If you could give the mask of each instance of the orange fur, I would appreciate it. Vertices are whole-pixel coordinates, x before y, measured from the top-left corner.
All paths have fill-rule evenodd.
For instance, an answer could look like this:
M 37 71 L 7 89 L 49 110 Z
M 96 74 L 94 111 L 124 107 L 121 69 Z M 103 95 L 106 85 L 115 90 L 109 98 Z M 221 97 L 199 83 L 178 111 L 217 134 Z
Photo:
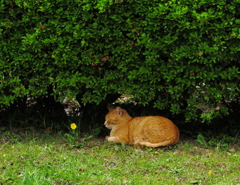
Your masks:
M 132 118 L 127 112 L 127 111 L 118 107 L 116 109 L 108 107 L 109 111 L 105 118 L 105 122 L 104 124 L 107 128 L 111 129 L 110 135 L 105 138 L 110 142 L 122 143 L 135 144 L 139 146 L 156 147 L 172 145 L 177 143 L 180 135 L 177 126 L 170 120 L 164 117 L 158 116 L 150 116 L 138 117 Z

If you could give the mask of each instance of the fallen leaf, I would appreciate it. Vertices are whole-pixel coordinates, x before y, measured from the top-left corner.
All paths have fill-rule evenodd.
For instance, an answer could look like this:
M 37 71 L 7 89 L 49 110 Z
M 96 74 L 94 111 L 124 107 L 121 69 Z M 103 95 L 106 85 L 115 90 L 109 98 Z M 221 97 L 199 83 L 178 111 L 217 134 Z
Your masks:
M 23 174 L 19 174 L 18 177 L 24 177 L 24 175 Z
M 87 168 L 80 168 L 79 171 L 83 171 Z

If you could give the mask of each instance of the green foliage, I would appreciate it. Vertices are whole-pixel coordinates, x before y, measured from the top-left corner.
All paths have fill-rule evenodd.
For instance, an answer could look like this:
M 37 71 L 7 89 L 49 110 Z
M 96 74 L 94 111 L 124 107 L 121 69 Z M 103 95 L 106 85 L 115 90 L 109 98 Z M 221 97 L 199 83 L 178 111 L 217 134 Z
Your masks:
M 79 94 L 80 105 L 84 105 L 88 103 L 98 104 L 110 94 L 119 94 L 128 93 L 137 98 L 139 104 L 146 105 L 152 102 L 154 107 L 162 110 L 168 109 L 174 114 L 183 114 L 186 121 L 200 120 L 208 121 L 216 117 L 220 117 L 229 113 L 228 105 L 239 98 L 239 87 L 240 77 L 239 72 L 240 4 L 239 0 L 229 1 L 218 0 L 212 1 L 201 0 L 197 1 L 188 0 L 174 1 L 158 0 L 154 1 L 142 0 L 135 1 L 129 0 L 83 0 L 58 1 L 44 0 L 33 1 L 27 0 L 22 1 L 18 0 L 13 1 L 3 0 L 0 6 L 0 104 L 11 105 L 17 97 L 38 97 L 48 94 L 47 87 L 52 87 L 52 95 L 56 97 L 74 97 Z M 209 108 L 203 110 L 201 104 Z
M 236 144 L 234 143 L 236 139 L 238 136 L 238 134 L 235 138 L 228 135 L 221 134 L 217 136 L 214 136 L 213 133 L 209 133 L 206 135 L 208 135 L 210 139 L 206 140 L 207 139 L 203 136 L 204 135 L 200 133 L 200 134 L 197 135 L 197 139 L 196 141 L 203 145 L 205 148 L 212 147 L 216 147 L 214 146 L 221 147 L 229 147 L 227 146 L 232 145 Z
M 208 147 L 208 145 L 206 141 L 204 136 L 201 134 L 200 133 L 197 137 L 197 141 L 205 147 Z

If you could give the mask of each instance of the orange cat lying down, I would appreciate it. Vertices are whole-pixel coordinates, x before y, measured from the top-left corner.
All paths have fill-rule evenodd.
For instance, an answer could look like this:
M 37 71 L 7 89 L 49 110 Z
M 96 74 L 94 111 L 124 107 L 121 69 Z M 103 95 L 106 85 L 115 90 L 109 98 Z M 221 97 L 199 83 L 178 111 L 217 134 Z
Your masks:
M 127 111 L 118 107 L 116 109 L 108 107 L 109 112 L 106 116 L 104 125 L 109 129 L 111 129 L 110 136 L 106 136 L 106 139 L 110 142 L 122 143 L 135 144 L 139 146 L 156 147 L 172 145 L 177 143 L 179 139 L 180 134 L 178 129 L 176 125 L 174 125 L 172 121 L 164 117 L 158 116 L 150 116 L 138 117 L 132 118 L 127 112 Z

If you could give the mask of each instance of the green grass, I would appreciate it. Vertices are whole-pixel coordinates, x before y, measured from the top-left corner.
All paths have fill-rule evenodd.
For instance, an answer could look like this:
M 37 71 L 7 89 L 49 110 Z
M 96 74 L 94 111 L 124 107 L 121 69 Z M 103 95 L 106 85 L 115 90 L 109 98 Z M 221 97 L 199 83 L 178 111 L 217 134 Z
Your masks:
M 73 147 L 68 141 L 66 137 L 62 134 L 39 134 L 28 131 L 16 134 L 4 132 L 0 137 L 0 184 L 5 185 L 9 184 L 14 185 L 49 185 L 102 184 L 114 184 L 118 185 L 123 184 L 134 184 L 138 185 L 147 184 L 163 184 L 161 185 L 183 184 L 232 185 L 240 184 L 240 152 L 239 145 L 233 146 L 204 148 L 198 143 L 192 140 L 181 140 L 176 146 L 153 149 L 149 148 L 143 148 L 139 149 L 134 146 L 119 144 L 112 144 L 104 141 L 104 139 L 92 138 L 83 142 L 80 148 Z

